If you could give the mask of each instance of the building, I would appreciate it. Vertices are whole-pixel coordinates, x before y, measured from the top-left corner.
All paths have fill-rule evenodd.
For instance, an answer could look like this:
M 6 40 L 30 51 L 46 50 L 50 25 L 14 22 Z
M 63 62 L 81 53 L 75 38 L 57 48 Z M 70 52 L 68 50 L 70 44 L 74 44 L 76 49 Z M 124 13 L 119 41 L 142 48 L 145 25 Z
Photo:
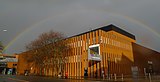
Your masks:
M 70 61 L 67 64 L 67 66 L 65 70 L 68 72 L 69 76 L 84 76 L 84 71 L 88 72 L 88 76 L 90 77 L 101 76 L 103 71 L 105 75 L 109 73 L 109 74 L 113 74 L 116 73 L 120 75 L 120 74 L 124 74 L 127 75 L 131 74 L 130 68 L 132 64 L 134 61 L 132 47 L 132 43 L 136 42 L 135 41 L 135 36 L 113 25 L 109 25 L 109 26 L 102 27 L 94 30 L 89 31 L 85 33 L 80 34 L 75 36 L 69 37 L 71 38 L 66 39 L 69 45 L 71 45 L 72 48 L 74 53 L 72 54 L 69 53 L 65 55 L 68 55 Z M 91 49 L 95 47 L 93 46 L 98 47 L 98 53 L 95 49 L 95 54 L 96 53 L 101 55 L 98 56 L 91 56 L 91 53 L 88 53 L 88 50 L 93 51 L 94 51 L 94 50 Z M 124 67 L 125 65 L 125 69 Z
M 10 56 L 11 55 L 6 55 L 2 54 L 4 55 L 0 55 L 0 74 L 16 74 L 17 64 L 18 60 L 18 56 L 14 55 Z
M 62 74 L 68 73 L 68 76 L 75 77 L 80 76 L 97 77 L 112 75 L 116 73 L 119 77 L 120 75 L 131 76 L 132 72 L 131 68 L 135 66 L 139 66 L 138 59 L 134 59 L 137 57 L 137 53 L 135 56 L 134 53 L 135 49 L 133 45 L 136 41 L 134 35 L 127 32 L 113 25 L 109 25 L 97 29 L 91 30 L 87 32 L 83 33 L 64 39 L 64 41 L 68 43 L 64 45 L 70 46 L 70 50 L 66 50 L 65 55 L 66 59 L 69 61 L 65 62 L 65 67 Z M 40 75 L 51 76 L 55 76 L 57 72 L 48 65 L 44 66 L 43 69 L 39 69 L 33 66 L 30 65 L 33 63 L 28 63 L 25 59 L 25 57 L 29 56 L 30 51 L 27 51 L 20 54 L 19 53 L 18 70 L 19 74 L 24 74 L 26 70 L 30 70 L 30 73 L 35 73 Z M 69 52 L 72 51 L 72 53 Z M 137 61 L 137 63 L 134 62 Z
M 160 74 L 160 69 L 159 71 L 160 67 L 160 53 L 151 49 L 147 48 L 135 43 L 132 44 L 133 48 L 134 60 L 134 65 L 137 66 L 138 66 L 139 70 L 139 74 L 142 75 L 147 75 L 145 74 L 150 73 L 158 75 Z
M 22 52 L 24 53 L 20 53 L 18 56 L 18 60 L 17 73 L 19 75 L 23 75 L 27 72 L 25 71 L 31 71 L 31 73 L 33 73 L 33 69 L 32 71 L 31 66 L 32 63 L 31 63 L 26 60 L 26 56 L 27 57 L 31 55 L 29 53 L 31 52 Z M 34 70 L 36 70 L 35 67 Z M 27 53 L 29 54 L 26 54 Z

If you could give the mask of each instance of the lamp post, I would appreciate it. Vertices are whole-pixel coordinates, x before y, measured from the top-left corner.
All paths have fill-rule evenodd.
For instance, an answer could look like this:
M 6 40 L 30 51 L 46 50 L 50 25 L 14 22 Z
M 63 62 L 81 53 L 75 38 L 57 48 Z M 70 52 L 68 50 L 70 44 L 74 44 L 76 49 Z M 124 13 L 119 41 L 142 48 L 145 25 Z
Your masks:
M 108 78 L 110 81 L 110 57 L 108 57 Z

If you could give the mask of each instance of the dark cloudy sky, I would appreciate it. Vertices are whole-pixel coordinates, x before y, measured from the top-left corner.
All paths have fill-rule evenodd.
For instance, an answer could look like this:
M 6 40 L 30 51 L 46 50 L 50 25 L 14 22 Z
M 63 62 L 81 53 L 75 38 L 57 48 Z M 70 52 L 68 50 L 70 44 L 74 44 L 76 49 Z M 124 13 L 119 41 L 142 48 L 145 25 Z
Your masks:
M 137 40 L 137 43 L 149 48 L 156 50 L 160 52 L 160 15 L 160 0 L 0 0 L 0 40 L 6 47 L 6 52 L 4 52 L 8 54 L 19 53 L 26 50 L 25 49 L 25 45 L 36 38 L 40 34 L 44 32 L 46 32 L 52 29 L 56 31 L 62 32 L 68 36 L 70 36 L 84 32 L 92 28 L 93 29 L 103 26 L 111 24 L 114 24 L 119 27 L 135 35 Z M 6 32 L 2 31 L 5 29 L 9 30 Z

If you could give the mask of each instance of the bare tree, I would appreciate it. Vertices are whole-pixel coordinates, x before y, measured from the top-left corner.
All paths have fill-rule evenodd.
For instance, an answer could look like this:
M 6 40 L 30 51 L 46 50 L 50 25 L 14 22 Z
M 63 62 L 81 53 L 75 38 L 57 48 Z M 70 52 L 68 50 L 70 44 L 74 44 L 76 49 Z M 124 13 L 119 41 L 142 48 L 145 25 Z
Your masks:
M 35 62 L 32 64 L 38 68 L 43 69 L 41 68 L 52 66 L 53 69 L 57 71 L 57 75 L 58 73 L 63 71 L 65 61 L 68 61 L 66 60 L 65 49 L 66 51 L 69 47 L 66 44 L 64 40 L 64 38 L 65 38 L 63 34 L 58 32 L 51 31 L 47 33 L 42 33 L 38 38 L 27 45 L 26 44 L 26 49 L 31 52 L 29 54 L 33 56 L 31 56 L 26 58 L 28 62 Z

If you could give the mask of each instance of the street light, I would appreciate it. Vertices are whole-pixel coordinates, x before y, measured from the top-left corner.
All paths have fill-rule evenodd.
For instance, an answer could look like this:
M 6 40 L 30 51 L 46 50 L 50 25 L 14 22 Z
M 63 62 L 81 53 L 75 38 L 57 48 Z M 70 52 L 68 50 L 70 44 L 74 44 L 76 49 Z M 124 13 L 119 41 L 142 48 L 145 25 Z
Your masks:
M 6 32 L 8 30 L 5 29 L 2 31 Z

